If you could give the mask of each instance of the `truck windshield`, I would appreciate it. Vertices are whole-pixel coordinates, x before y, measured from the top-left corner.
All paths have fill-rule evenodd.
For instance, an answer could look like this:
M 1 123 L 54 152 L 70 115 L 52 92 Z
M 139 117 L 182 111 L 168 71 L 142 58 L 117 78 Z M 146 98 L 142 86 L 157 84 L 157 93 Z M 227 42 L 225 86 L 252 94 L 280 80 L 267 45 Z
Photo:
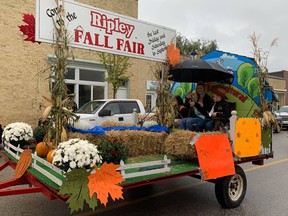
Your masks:
M 75 113 L 90 114 L 93 114 L 106 102 L 104 101 L 91 101 L 85 104 L 77 110 L 76 109 Z
M 288 114 L 288 106 L 284 106 L 280 108 L 279 111 L 280 112 L 287 112 Z

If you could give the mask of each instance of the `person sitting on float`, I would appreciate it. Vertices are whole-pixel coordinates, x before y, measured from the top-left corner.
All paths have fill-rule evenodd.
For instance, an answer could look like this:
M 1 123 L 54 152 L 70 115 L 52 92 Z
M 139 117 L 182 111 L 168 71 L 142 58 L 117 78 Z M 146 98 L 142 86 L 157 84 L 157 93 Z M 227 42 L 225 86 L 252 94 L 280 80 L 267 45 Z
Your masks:
M 179 127 L 179 122 L 183 119 L 188 117 L 188 110 L 186 106 L 184 106 L 184 104 L 183 100 L 180 96 L 176 95 L 175 98 L 177 102 L 177 107 L 175 119 L 175 127 Z
M 206 121 L 204 127 L 205 131 L 208 131 L 219 130 L 224 127 L 228 122 L 229 124 L 229 119 L 231 115 L 231 109 L 230 104 L 226 101 L 227 97 L 226 96 L 226 92 L 224 88 L 219 87 L 217 88 L 212 90 L 212 98 L 214 102 L 214 103 L 210 112 L 209 113 L 210 118 Z
M 205 84 L 201 81 L 200 80 L 197 84 L 195 93 L 191 93 L 187 94 L 185 101 L 185 106 L 189 108 L 190 110 L 190 117 L 185 118 L 180 121 L 180 129 L 195 130 L 195 124 L 197 129 L 197 123 L 203 120 L 204 119 L 209 117 L 209 112 L 211 109 L 213 102 L 210 96 L 206 93 L 205 88 Z

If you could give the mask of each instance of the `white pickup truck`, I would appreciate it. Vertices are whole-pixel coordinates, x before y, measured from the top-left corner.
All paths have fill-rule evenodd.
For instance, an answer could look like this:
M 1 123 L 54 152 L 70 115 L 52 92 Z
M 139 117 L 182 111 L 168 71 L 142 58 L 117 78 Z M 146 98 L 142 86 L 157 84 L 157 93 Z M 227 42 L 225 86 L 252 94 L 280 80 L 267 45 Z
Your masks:
M 103 99 L 91 101 L 85 104 L 77 110 L 74 113 L 80 117 L 78 121 L 73 125 L 77 128 L 86 129 L 90 129 L 96 126 L 100 126 L 104 121 L 112 121 L 128 123 L 133 123 L 132 114 L 134 109 L 136 109 L 138 114 L 145 115 L 145 109 L 141 101 L 137 99 Z

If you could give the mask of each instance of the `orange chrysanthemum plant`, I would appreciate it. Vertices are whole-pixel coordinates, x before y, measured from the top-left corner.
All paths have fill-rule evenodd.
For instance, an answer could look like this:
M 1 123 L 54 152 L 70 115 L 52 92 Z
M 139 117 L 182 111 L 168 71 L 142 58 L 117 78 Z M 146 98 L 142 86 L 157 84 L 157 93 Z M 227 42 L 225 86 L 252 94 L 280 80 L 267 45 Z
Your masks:
M 172 41 L 171 44 L 167 46 L 167 53 L 166 51 L 167 58 L 170 64 L 171 65 L 173 66 L 180 62 L 180 50 L 177 48 L 176 48 L 174 43 Z

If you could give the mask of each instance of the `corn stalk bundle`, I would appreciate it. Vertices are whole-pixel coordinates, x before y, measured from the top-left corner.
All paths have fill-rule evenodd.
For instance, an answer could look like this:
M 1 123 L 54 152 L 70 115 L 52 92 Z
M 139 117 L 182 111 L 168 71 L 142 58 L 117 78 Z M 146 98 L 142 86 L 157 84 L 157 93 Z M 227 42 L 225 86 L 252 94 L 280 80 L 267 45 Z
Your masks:
M 158 123 L 163 126 L 170 128 L 174 125 L 175 115 L 175 100 L 174 96 L 170 93 L 170 89 L 171 83 L 168 79 L 169 64 L 162 64 L 158 63 L 154 67 L 150 67 L 159 83 L 159 85 L 156 91 L 157 95 L 156 104 L 155 118 L 156 117 Z
M 69 48 L 68 43 L 69 39 L 67 34 L 67 30 L 65 26 L 65 17 L 64 7 L 57 7 L 59 11 L 58 11 L 56 18 L 59 21 L 54 20 L 55 39 L 55 43 L 53 45 L 54 51 L 56 58 L 56 62 L 52 65 L 51 70 L 51 74 L 49 78 L 51 79 L 50 92 L 51 90 L 51 98 L 43 97 L 49 104 L 44 111 L 42 117 L 42 121 L 46 129 L 46 135 L 43 140 L 48 143 L 53 142 L 54 149 L 60 142 L 69 140 L 68 139 L 66 128 L 67 125 L 70 120 L 76 120 L 77 116 L 72 113 L 72 108 L 74 100 L 74 95 L 68 95 L 67 91 L 67 87 L 65 81 L 65 75 L 67 72 L 68 58 L 72 56 L 72 54 Z M 57 5 L 59 6 L 58 0 L 56 0 Z

